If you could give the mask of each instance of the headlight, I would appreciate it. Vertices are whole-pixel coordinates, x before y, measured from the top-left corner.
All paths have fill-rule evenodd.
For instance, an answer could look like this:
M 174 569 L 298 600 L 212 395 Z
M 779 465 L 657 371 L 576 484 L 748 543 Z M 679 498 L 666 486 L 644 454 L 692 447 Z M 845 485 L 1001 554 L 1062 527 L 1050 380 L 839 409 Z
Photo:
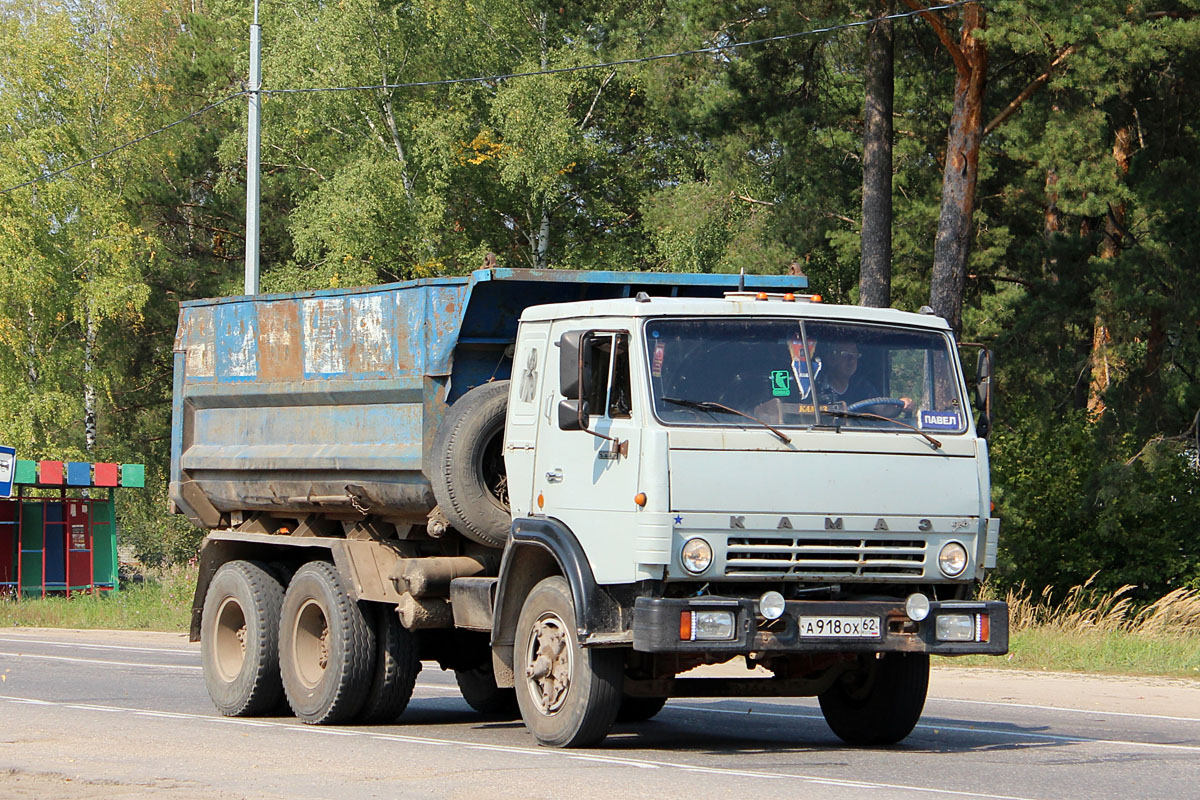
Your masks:
M 939 566 L 942 572 L 949 577 L 957 577 L 967 568 L 968 556 L 965 548 L 960 542 L 949 542 L 942 547 L 938 557 Z
M 920 593 L 913 593 L 907 597 L 905 605 L 906 614 L 912 620 L 918 622 L 922 621 L 928 616 L 930 609 L 930 602 L 927 596 Z
M 785 600 L 781 593 L 772 590 L 764 593 L 759 600 L 759 612 L 766 620 L 775 620 L 782 616 L 785 610 L 786 606 Z
M 936 619 L 936 637 L 938 641 L 975 641 L 976 637 L 975 616 L 970 614 L 939 614 Z
M 687 541 L 681 549 L 681 562 L 684 568 L 690 572 L 697 574 L 704 572 L 712 565 L 713 553 L 711 546 L 704 540 L 700 538 L 694 538 Z

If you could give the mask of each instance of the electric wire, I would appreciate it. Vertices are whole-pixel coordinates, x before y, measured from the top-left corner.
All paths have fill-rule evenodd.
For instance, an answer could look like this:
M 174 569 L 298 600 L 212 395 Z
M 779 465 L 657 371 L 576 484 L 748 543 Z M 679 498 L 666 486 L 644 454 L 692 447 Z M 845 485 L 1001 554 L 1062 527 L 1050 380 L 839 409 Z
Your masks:
M 231 100 L 246 94 L 246 91 L 240 91 L 198 109 L 181 118 L 110 149 L 16 185 L 0 190 L 0 196 L 36 183 L 48 181 L 62 174 L 82 166 L 93 163 L 155 136 L 218 107 Z
M 981 3 L 985 0 L 958 0 L 951 3 L 819 28 L 745 41 L 662 54 L 581 65 L 490 75 L 415 82 L 334 87 L 293 88 L 289 89 L 262 89 L 261 94 L 275 95 L 434 87 L 460 84 L 498 82 L 520 78 L 571 73 L 614 67 L 640 64 L 695 55 L 714 54 L 742 48 L 803 37 L 825 34 L 875 24 L 881 21 L 904 19 L 927 13 L 952 9 L 971 4 Z
M 259 89 L 257 93 L 263 95 L 278 95 L 404 89 L 480 83 L 494 83 L 523 78 L 581 72 L 614 67 L 640 64 L 695 55 L 716 54 L 769 43 L 825 34 L 872 25 L 882 21 L 897 20 L 982 2 L 985 0 L 957 0 L 949 3 L 850 22 L 758 39 L 654 55 L 581 65 L 490 75 L 401 83 L 350 86 L 279 89 Z M 253 94 L 251 90 L 243 90 L 206 105 L 175 121 L 102 152 L 10 187 L 0 189 L 2 195 L 39 183 L 48 181 L 74 169 L 93 163 L 153 137 L 216 108 L 236 98 Z

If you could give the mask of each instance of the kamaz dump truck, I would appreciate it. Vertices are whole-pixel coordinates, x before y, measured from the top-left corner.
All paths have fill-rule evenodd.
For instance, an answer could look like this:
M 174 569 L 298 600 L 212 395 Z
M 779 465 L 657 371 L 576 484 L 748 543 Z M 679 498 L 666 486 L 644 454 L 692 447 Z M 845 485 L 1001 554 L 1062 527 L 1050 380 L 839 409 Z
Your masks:
M 923 710 L 931 654 L 1004 654 L 1009 636 L 1006 604 L 975 599 L 980 581 L 995 559 L 999 524 L 991 515 L 987 445 L 990 359 L 980 357 L 972 404 L 951 329 L 933 314 L 832 305 L 803 293 L 803 277 L 494 270 L 373 287 L 185 302 L 176 339 L 170 495 L 174 509 L 205 529 L 190 635 L 200 641 L 207 690 L 223 715 L 266 714 L 286 705 L 307 723 L 390 722 L 404 711 L 423 660 L 454 671 L 466 702 L 484 714 L 520 716 L 538 743 L 581 747 L 602 741 L 616 720 L 648 720 L 673 696 L 816 696 L 831 729 L 849 744 L 885 744 L 907 737 Z M 752 669 L 742 677 L 692 677 L 690 669 L 737 660 Z

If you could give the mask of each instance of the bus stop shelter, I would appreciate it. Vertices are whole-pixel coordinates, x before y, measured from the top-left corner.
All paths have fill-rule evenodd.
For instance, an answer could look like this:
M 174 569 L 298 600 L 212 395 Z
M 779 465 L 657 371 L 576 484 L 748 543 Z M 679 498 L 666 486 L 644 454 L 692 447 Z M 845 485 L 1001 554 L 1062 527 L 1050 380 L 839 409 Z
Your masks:
M 145 487 L 144 464 L 130 464 L 16 460 L 11 498 L 0 499 L 0 595 L 19 598 L 117 591 L 118 585 L 117 532 L 115 509 L 116 489 Z

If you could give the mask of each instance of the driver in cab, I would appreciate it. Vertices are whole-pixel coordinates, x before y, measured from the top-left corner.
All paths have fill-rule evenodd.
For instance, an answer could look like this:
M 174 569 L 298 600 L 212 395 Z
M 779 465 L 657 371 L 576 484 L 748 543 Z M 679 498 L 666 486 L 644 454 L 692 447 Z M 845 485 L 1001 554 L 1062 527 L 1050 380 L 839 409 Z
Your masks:
M 821 367 L 817 375 L 817 395 L 822 405 L 841 403 L 847 408 L 863 401 L 883 397 L 877 387 L 865 376 L 858 372 L 859 362 L 862 356 L 855 341 L 832 342 L 821 360 Z M 891 417 L 895 417 L 912 410 L 915 405 L 911 398 L 897 398 L 903 405 L 882 404 L 870 405 L 854 410 Z

